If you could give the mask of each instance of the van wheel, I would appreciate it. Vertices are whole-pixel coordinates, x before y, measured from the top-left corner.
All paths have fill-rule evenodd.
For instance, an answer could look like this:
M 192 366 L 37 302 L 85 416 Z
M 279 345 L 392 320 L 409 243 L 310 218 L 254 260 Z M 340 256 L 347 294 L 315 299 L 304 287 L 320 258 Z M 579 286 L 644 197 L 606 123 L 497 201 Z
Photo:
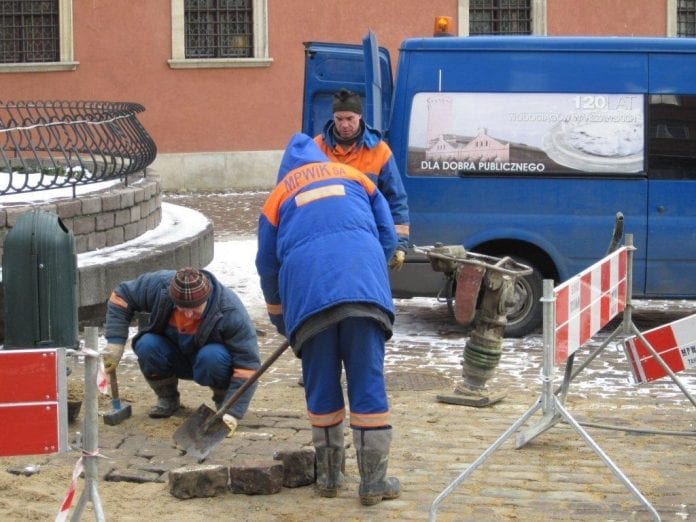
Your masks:
M 533 271 L 531 274 L 517 279 L 515 286 L 514 297 L 514 303 L 509 309 L 507 316 L 507 325 L 505 331 L 505 337 L 522 337 L 533 332 L 541 325 L 542 319 L 542 306 L 540 301 L 542 294 L 542 277 L 540 272 L 535 266 L 524 259 L 518 258 L 514 258 L 519 262 L 531 267 Z

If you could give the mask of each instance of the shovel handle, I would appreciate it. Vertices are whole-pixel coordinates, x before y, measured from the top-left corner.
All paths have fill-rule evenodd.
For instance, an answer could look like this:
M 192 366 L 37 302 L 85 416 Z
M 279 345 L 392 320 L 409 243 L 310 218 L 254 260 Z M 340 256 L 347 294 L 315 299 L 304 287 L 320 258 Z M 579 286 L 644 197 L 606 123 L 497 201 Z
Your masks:
M 222 418 L 228 408 L 237 402 L 244 392 L 257 381 L 260 376 L 276 361 L 289 346 L 289 341 L 286 339 L 268 358 L 255 373 L 251 375 L 233 395 L 224 401 L 216 413 L 207 419 L 202 427 L 202 431 L 206 431 L 209 426 L 216 420 Z

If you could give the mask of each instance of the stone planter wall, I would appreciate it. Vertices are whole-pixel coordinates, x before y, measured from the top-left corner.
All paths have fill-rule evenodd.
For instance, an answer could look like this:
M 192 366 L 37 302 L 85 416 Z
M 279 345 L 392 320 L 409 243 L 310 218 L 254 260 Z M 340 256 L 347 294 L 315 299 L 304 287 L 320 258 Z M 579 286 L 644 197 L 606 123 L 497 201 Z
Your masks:
M 66 227 L 73 232 L 77 254 L 117 245 L 138 237 L 159 225 L 162 217 L 161 208 L 162 201 L 159 176 L 148 174 L 128 186 L 116 185 L 103 191 L 80 195 L 76 198 L 64 198 L 48 201 L 4 204 L 0 209 L 0 245 L 4 244 L 4 240 L 8 232 L 15 224 L 19 215 L 33 209 L 38 209 L 57 214 Z M 0 246 L 0 257 L 4 249 Z

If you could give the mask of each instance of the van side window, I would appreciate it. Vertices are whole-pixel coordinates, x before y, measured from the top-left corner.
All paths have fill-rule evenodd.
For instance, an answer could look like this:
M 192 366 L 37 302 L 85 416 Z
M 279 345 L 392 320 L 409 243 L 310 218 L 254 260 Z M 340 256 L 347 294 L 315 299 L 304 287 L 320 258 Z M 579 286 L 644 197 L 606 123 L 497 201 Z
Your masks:
M 664 94 L 650 96 L 648 114 L 649 122 L 648 145 L 649 178 L 674 179 L 696 179 L 696 95 L 683 95 Z

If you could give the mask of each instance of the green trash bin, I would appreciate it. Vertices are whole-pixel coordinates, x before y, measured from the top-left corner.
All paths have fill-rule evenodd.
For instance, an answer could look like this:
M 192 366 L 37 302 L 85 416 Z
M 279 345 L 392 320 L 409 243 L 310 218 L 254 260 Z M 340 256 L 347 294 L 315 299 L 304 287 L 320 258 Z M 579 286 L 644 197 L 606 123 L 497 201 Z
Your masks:
M 19 215 L 15 226 L 6 235 L 2 259 L 2 276 L 4 293 L 5 349 L 56 347 L 78 348 L 78 309 L 77 260 L 73 234 L 55 214 L 39 210 L 33 210 Z

